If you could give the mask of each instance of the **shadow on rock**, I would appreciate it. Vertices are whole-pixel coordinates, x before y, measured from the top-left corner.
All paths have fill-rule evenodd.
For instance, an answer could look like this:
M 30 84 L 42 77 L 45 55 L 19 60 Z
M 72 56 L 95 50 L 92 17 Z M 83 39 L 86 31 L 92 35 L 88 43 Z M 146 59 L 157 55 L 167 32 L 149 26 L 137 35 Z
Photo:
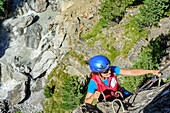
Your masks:
M 8 0 L 8 3 L 9 11 L 7 11 L 12 13 L 8 15 L 10 16 L 14 15 L 12 16 L 16 15 L 14 13 L 17 9 L 19 7 L 23 6 L 25 2 L 26 4 L 27 0 Z
M 0 21 L 0 58 L 4 55 L 6 50 L 9 46 L 10 38 L 8 32 L 7 34 L 8 30 L 2 25 L 3 21 Z
M 73 113 L 104 113 L 95 106 L 91 104 L 86 103 L 80 106 L 75 110 L 74 109 Z
M 170 111 L 170 100 L 169 102 L 170 98 L 170 84 L 166 87 L 165 87 L 163 91 L 157 96 L 143 109 L 143 113 L 169 113 Z

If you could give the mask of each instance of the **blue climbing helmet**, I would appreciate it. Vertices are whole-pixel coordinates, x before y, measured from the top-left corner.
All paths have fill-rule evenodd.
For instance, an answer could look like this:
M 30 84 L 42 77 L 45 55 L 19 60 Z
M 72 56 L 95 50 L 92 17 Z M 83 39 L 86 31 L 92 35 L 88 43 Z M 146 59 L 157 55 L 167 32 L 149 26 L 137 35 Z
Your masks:
M 92 72 L 101 72 L 107 70 L 110 66 L 110 62 L 107 58 L 107 57 L 100 55 L 96 55 L 98 56 L 95 56 L 91 58 L 90 57 L 89 64 L 90 68 Z

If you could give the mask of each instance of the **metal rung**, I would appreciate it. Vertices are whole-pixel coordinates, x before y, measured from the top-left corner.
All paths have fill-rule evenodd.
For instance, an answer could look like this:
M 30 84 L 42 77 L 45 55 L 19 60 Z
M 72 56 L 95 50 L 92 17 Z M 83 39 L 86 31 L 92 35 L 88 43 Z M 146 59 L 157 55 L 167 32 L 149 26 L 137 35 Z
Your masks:
M 112 102 L 112 104 L 113 112 L 116 113 L 113 103 L 117 101 L 119 102 L 124 113 L 125 111 L 122 101 L 119 99 L 114 99 Z
M 104 99 L 103 99 L 105 103 L 106 101 L 106 99 L 104 94 L 101 90 L 101 93 Z
M 158 86 L 160 87 L 161 80 L 161 76 L 159 76 Z
M 117 97 L 116 94 L 120 94 L 122 98 L 124 98 L 122 93 L 119 91 L 118 90 L 115 94 L 115 97 Z

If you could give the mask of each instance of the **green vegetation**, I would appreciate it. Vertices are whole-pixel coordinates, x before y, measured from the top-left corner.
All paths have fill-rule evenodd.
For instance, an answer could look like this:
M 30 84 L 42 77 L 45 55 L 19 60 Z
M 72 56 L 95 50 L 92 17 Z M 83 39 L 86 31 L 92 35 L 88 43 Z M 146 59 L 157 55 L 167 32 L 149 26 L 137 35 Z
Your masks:
M 77 54 L 74 50 L 70 50 L 72 51 L 68 51 L 70 52 L 66 55 L 70 55 L 75 58 L 79 61 L 81 65 L 88 65 L 88 63 L 85 59 L 82 51 L 82 54 Z
M 113 62 L 115 58 L 119 55 L 120 55 L 120 52 L 116 50 L 113 46 L 115 41 L 115 38 L 110 38 L 112 37 L 105 36 L 101 34 L 99 36 L 93 37 L 93 40 L 92 40 L 87 43 L 89 47 L 94 47 L 95 42 L 98 41 L 99 41 L 100 45 L 105 51 L 104 53 L 104 51 L 100 51 L 99 55 L 100 54 L 103 54 L 104 55 L 110 59 L 111 59 L 111 62 Z M 101 35 L 103 36 L 100 36 Z
M 50 98 L 54 92 L 53 93 L 54 88 L 50 88 L 47 84 L 44 90 L 44 94 L 46 98 Z
M 170 82 L 170 78 L 168 78 L 167 82 Z
M 101 21 L 98 21 L 93 27 L 93 28 L 90 33 L 82 34 L 81 38 L 82 36 L 82 38 L 87 40 L 93 38 L 91 37 L 95 37 L 98 35 L 96 34 L 101 34 L 101 30 L 103 27 L 104 24 L 106 24 Z
M 170 8 L 165 12 L 165 16 L 170 17 Z
M 99 11 L 99 14 L 102 16 L 101 21 L 107 24 L 109 23 L 107 22 L 114 22 L 112 21 L 119 23 L 119 22 L 124 15 L 125 9 L 125 8 L 131 4 L 133 4 L 133 1 L 135 0 L 106 0 L 102 1 Z
M 165 16 L 169 16 L 170 12 L 169 8 L 166 2 L 169 0 L 151 0 L 153 1 L 147 0 L 122 0 L 123 1 L 117 0 L 106 0 L 102 2 L 99 13 L 102 17 L 101 20 L 96 23 L 93 27 L 93 29 L 86 33 L 82 33 L 81 37 L 87 41 L 88 46 L 93 48 L 95 43 L 99 43 L 103 50 L 99 51 L 99 54 L 102 54 L 109 58 L 112 63 L 113 63 L 116 57 L 120 55 L 127 57 L 129 50 L 139 41 L 142 36 L 145 39 L 147 39 L 147 35 L 150 31 L 150 28 L 145 27 L 152 27 L 152 25 L 156 25 L 159 20 Z M 48 101 L 46 101 L 44 107 L 44 111 L 48 113 L 57 113 L 70 112 L 82 103 L 84 103 L 84 98 L 87 90 L 87 86 L 88 80 L 85 85 L 82 85 L 79 80 L 79 77 L 75 76 L 71 76 L 66 72 L 66 68 L 64 65 L 60 65 L 53 69 L 53 70 L 48 77 L 47 84 L 44 91 L 44 94 Z M 139 54 L 139 60 L 134 62 L 135 63 L 132 69 L 157 69 L 160 62 L 159 60 L 161 56 L 160 55 L 164 53 L 164 48 L 166 37 L 162 35 L 153 40 L 152 38 L 149 45 L 142 48 Z M 139 5 L 140 5 L 140 13 L 133 16 L 128 16 L 128 23 L 125 25 L 116 26 L 117 28 L 121 27 L 125 30 L 120 34 L 124 34 L 120 37 L 124 42 L 122 51 L 118 51 L 113 47 L 116 41 L 117 37 L 112 37 L 113 32 L 108 32 L 111 34 L 107 35 L 102 34 L 102 29 L 106 27 L 108 29 L 114 25 L 109 23 L 115 22 L 119 23 L 119 22 L 124 16 L 125 10 L 128 6 Z M 129 91 L 134 92 L 149 79 L 152 75 L 141 75 L 143 76 L 131 77 L 131 76 L 122 78 L 125 80 L 121 86 L 126 88 Z M 74 57 L 79 61 L 81 65 L 86 65 L 87 63 L 85 60 L 85 53 L 78 54 L 73 50 L 67 54 Z M 145 3 L 143 4 L 139 4 L 143 2 Z
M 150 30 L 148 29 L 142 29 L 138 26 L 135 24 L 135 21 L 133 16 L 128 23 L 129 24 L 124 25 L 125 31 L 124 36 L 128 38 L 130 40 L 125 40 L 125 43 L 123 48 L 121 52 L 121 56 L 122 55 L 125 57 L 127 57 L 128 53 L 140 39 L 142 36 L 145 40 L 147 37 L 147 32 L 148 34 Z
M 154 70 L 158 70 L 158 68 L 160 61 L 161 55 L 165 52 L 166 38 L 166 37 L 162 35 L 158 37 L 154 40 L 153 39 L 151 40 L 149 45 L 145 47 L 142 48 L 140 53 L 139 54 L 139 61 L 136 61 L 136 62 L 131 69 L 143 69 Z M 121 86 L 125 87 L 128 90 L 132 92 L 138 91 L 136 90 L 143 85 L 144 82 L 152 76 L 150 75 L 142 75 L 140 76 L 135 76 L 137 77 L 129 76 L 124 78 L 124 82 L 123 83 Z
M 66 69 L 64 65 L 62 68 L 60 64 L 61 69 L 60 70 L 58 65 L 52 72 L 48 78 L 49 83 L 46 84 L 48 84 L 45 89 L 44 92 L 45 97 L 49 100 L 45 102 L 44 107 L 44 112 L 49 113 L 57 113 L 70 112 L 78 106 L 83 103 L 87 88 L 88 87 L 84 87 L 84 85 L 80 83 L 79 78 L 80 77 L 75 76 L 71 76 L 67 73 L 64 72 L 64 69 L 66 72 Z M 85 85 L 87 85 L 87 80 L 86 83 Z
M 4 11 L 4 3 L 7 1 L 5 0 L 0 0 L 0 14 L 1 16 Z
M 86 92 L 84 85 L 79 82 L 79 78 L 76 76 L 72 76 L 68 78 L 67 79 L 63 85 L 61 89 L 62 89 L 62 101 L 63 99 L 62 108 L 64 109 L 71 112 L 71 110 L 75 109 L 77 107 L 81 104 L 84 103 L 84 99 Z
M 141 37 L 144 37 L 144 39 L 147 39 L 147 35 L 150 31 L 150 29 L 142 29 L 144 28 L 140 26 L 146 26 L 149 24 L 145 22 L 144 21 L 150 18 L 152 21 L 154 26 L 156 22 L 157 22 L 163 17 L 165 12 L 167 8 L 167 4 L 165 4 L 165 2 L 166 0 L 159 1 L 159 7 L 157 7 L 158 3 L 154 1 L 148 3 L 148 1 L 146 0 L 144 1 L 144 5 L 140 6 L 140 13 L 132 17 L 129 17 L 130 22 L 129 20 L 128 24 L 124 25 L 125 30 L 124 32 L 124 36 L 129 39 L 123 39 L 124 41 L 124 45 L 122 51 L 117 51 L 113 46 L 115 42 L 114 38 L 106 36 L 102 34 L 101 30 L 107 22 L 108 25 L 108 22 L 115 21 L 116 18 L 123 17 L 125 10 L 125 8 L 131 5 L 137 5 L 143 2 L 141 1 L 143 0 L 138 1 L 138 2 L 134 0 L 133 1 L 124 1 L 110 0 L 106 0 L 101 3 L 101 6 L 99 10 L 99 13 L 102 17 L 100 21 L 94 26 L 91 32 L 83 36 L 82 34 L 82 38 L 90 41 L 88 41 L 89 48 L 90 47 L 94 47 L 94 45 L 96 41 L 100 41 L 101 45 L 107 52 L 102 52 L 102 51 L 98 54 L 103 54 L 107 56 L 110 60 L 111 58 L 111 62 L 114 62 L 114 59 L 119 55 L 123 55 L 121 56 L 127 57 L 129 50 L 139 41 Z M 153 8 L 147 9 L 145 8 L 146 6 L 151 7 Z M 158 11 L 162 11 L 156 14 L 154 13 Z M 153 4 L 151 6 L 147 6 L 151 3 Z M 153 18 L 157 18 L 156 20 L 152 20 Z M 146 12 L 149 15 L 145 15 Z M 119 11 L 116 10 L 120 9 L 119 10 Z M 92 40 L 88 40 L 90 39 L 92 39 Z M 168 16 L 168 11 L 167 14 Z
M 169 7 L 169 3 L 168 5 L 169 0 L 145 0 L 144 3 L 145 4 L 141 6 L 139 10 L 140 10 L 140 14 L 138 18 L 135 20 L 138 21 L 139 26 L 142 27 L 150 27 L 154 25 L 158 25 L 157 24 L 161 18 L 165 17 L 165 13 L 168 9 Z
M 113 44 L 115 40 L 115 38 L 113 38 L 102 35 L 102 31 L 101 31 L 103 27 L 105 24 L 104 22 L 100 21 L 98 21 L 93 27 L 93 28 L 90 32 L 90 33 L 83 34 L 82 37 L 84 39 L 88 40 L 93 38 L 93 40 L 92 40 L 87 43 L 89 47 L 94 47 L 94 43 L 97 41 L 102 40 L 100 41 L 101 43 L 101 47 L 103 47 L 107 52 L 108 50 L 109 54 L 101 53 L 99 54 L 103 54 L 106 55 L 109 59 L 110 57 L 111 61 L 115 61 L 113 60 L 117 57 L 116 56 L 120 55 L 120 52 L 116 50 L 113 46 Z M 107 40 L 110 39 L 110 41 Z
M 170 76 L 167 80 L 163 80 L 163 84 L 164 82 L 165 84 L 169 82 L 170 82 Z
M 116 50 L 113 46 L 115 41 L 114 42 L 115 39 L 114 38 L 110 38 L 109 42 L 108 39 L 109 38 L 104 38 L 101 45 L 107 52 L 110 52 L 108 53 L 100 53 L 105 56 L 109 59 L 110 59 L 111 62 L 114 62 L 115 58 L 120 55 L 120 52 Z

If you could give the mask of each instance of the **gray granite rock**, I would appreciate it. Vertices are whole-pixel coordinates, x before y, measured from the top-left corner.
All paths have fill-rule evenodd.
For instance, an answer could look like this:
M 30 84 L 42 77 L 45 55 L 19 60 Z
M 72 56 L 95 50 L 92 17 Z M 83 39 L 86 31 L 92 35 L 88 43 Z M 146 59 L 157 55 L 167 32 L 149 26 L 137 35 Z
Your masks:
M 38 13 L 40 13 L 46 10 L 48 4 L 46 0 L 30 0 L 28 3 L 30 7 Z
M 29 26 L 32 22 L 34 18 L 34 15 L 26 15 L 28 16 L 24 16 L 13 19 L 11 23 L 12 26 L 15 26 L 19 28 L 25 28 Z
M 133 95 L 129 97 L 122 101 L 124 105 L 125 111 L 127 113 L 154 113 L 168 113 L 170 110 L 169 105 L 170 107 L 170 100 L 169 102 L 170 96 L 170 83 L 168 83 L 160 87 L 154 87 L 148 90 L 144 91 L 141 92 L 136 95 Z M 84 113 L 85 110 L 88 113 L 88 112 L 101 113 L 114 113 L 113 111 L 112 102 L 100 102 L 96 104 L 98 105 L 92 106 L 94 105 L 83 104 L 75 109 L 73 112 L 74 113 Z M 123 112 L 119 104 L 114 104 L 114 108 L 116 112 L 120 112 L 121 113 Z M 93 108 L 94 110 L 94 111 L 90 109 Z

